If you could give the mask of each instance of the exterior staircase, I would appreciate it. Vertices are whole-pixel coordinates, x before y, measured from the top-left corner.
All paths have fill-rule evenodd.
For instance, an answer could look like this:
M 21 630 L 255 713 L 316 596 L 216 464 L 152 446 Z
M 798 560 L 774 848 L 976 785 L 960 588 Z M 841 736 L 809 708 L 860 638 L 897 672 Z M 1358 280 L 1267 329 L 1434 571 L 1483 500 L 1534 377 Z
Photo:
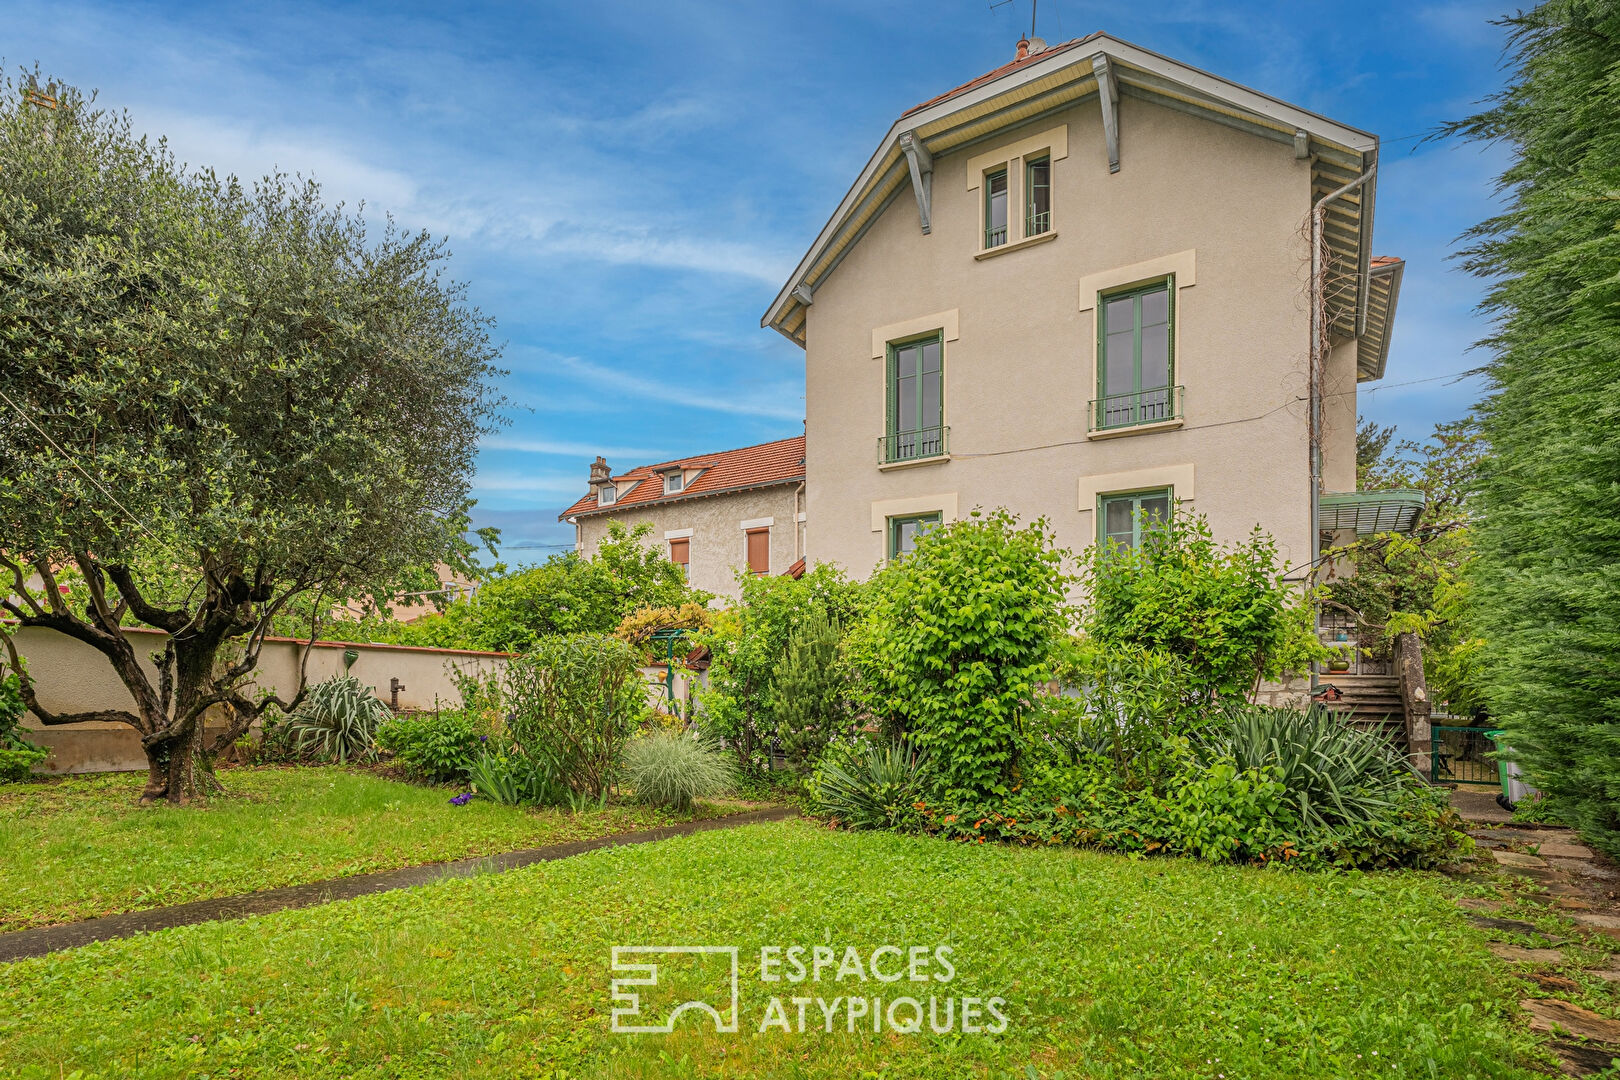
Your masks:
M 1319 676 L 1318 690 L 1329 684 L 1343 692 L 1339 700 L 1325 702 L 1327 708 L 1337 711 L 1351 724 L 1363 730 L 1384 736 L 1403 753 L 1409 752 L 1406 721 L 1399 676 L 1395 674 L 1357 674 L 1325 672 Z

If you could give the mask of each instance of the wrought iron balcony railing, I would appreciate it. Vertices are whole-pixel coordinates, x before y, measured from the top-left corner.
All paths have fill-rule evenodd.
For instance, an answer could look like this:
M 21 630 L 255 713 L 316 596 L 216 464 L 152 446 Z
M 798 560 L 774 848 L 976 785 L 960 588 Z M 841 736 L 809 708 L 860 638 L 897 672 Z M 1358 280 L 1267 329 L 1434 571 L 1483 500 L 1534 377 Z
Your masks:
M 880 464 L 892 464 L 943 456 L 948 452 L 949 426 L 894 433 L 878 439 L 878 456 Z
M 1132 393 L 1105 396 L 1091 401 L 1089 411 L 1090 431 L 1098 431 L 1119 429 L 1181 419 L 1183 386 L 1148 388 Z

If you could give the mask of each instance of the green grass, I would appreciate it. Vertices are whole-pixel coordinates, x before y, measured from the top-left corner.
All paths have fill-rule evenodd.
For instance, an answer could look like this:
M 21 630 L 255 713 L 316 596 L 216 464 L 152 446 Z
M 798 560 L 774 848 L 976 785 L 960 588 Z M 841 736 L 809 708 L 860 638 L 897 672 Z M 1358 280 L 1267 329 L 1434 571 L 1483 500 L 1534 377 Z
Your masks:
M 715 1077 L 816 1078 L 1341 1077 L 1531 1077 L 1537 1043 L 1511 1018 L 1519 988 L 1450 901 L 1457 888 L 1432 874 L 1323 875 L 1046 849 L 969 846 L 887 834 L 840 834 L 792 821 L 715 832 L 259 918 L 182 928 L 11 964 L 0 981 L 0 1074 L 34 1080 L 65 1077 Z M 736 944 L 742 953 L 742 1031 L 719 1035 L 688 1013 L 674 1035 L 612 1035 L 609 959 L 614 944 Z M 888 995 L 1004 996 L 1004 1034 L 910 1035 L 820 1030 L 814 1004 L 806 1033 L 756 1032 L 769 995 Z M 756 976 L 760 945 L 857 946 L 953 946 L 956 978 L 943 986 L 841 982 L 760 984 Z M 649 1009 L 719 989 L 720 973 L 673 961 Z
M 220 774 L 229 794 L 198 807 L 135 806 L 145 775 L 114 774 L 0 788 L 0 932 L 368 872 L 634 831 L 749 807 L 708 805 L 682 816 L 646 807 L 614 805 L 577 815 L 555 810 L 522 810 L 477 800 L 462 808 L 449 805 L 450 790 L 412 786 L 362 771 L 328 767 L 235 769 Z

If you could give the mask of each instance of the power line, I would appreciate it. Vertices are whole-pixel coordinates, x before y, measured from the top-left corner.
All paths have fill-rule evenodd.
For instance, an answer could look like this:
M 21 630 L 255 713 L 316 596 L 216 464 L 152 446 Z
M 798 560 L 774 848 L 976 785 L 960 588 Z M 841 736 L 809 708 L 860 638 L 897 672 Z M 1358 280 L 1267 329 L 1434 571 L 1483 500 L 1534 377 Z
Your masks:
M 102 483 L 83 468 L 74 457 L 65 450 L 42 428 L 7 395 L 0 391 L 0 397 L 30 426 L 35 430 L 63 457 L 83 476 L 89 481 L 121 510 L 155 542 L 161 542 L 142 520 L 120 502 Z

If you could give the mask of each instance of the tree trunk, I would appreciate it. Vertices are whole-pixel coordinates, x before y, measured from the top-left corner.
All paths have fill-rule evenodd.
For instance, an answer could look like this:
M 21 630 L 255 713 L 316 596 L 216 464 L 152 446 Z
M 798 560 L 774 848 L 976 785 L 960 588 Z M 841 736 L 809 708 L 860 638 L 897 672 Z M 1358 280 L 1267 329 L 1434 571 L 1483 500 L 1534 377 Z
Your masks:
M 204 798 L 218 786 L 209 763 L 204 760 L 205 717 L 196 707 L 210 689 L 219 646 L 216 636 L 204 632 L 187 641 L 172 641 L 174 674 L 173 700 L 167 715 L 156 717 L 153 726 L 157 734 L 142 740 L 148 759 L 149 783 L 139 799 L 143 805 L 162 800 L 177 805 Z

